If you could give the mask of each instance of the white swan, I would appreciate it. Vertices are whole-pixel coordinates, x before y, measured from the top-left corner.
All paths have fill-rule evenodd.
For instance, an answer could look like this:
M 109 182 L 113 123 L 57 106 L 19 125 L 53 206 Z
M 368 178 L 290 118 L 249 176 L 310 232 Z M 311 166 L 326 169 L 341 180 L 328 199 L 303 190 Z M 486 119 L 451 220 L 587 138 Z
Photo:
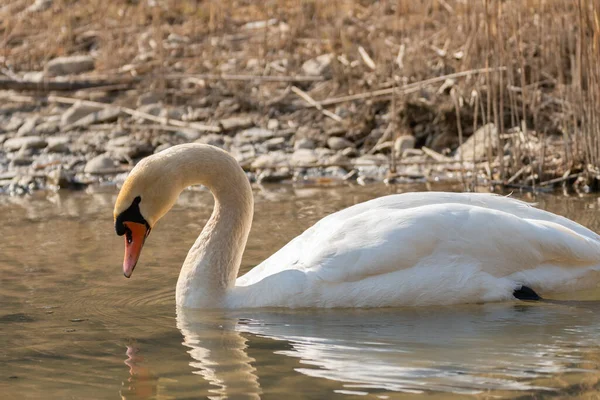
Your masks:
M 152 227 L 172 207 L 181 191 L 190 185 L 201 184 L 209 188 L 215 197 L 215 206 L 211 217 L 186 257 L 177 284 L 176 305 L 193 308 L 291 307 L 368 307 L 465 303 L 499 301 L 520 298 L 536 298 L 538 293 L 566 291 L 594 287 L 600 279 L 600 236 L 573 221 L 533 207 L 522 201 L 490 194 L 414 193 L 387 196 L 353 206 L 324 218 L 245 275 L 236 279 L 252 221 L 253 197 L 248 179 L 233 157 L 216 147 L 197 144 L 187 144 L 173 147 L 144 159 L 131 171 L 118 196 L 114 211 L 116 232 L 125 237 L 124 275 L 129 278 L 137 262 L 144 242 Z

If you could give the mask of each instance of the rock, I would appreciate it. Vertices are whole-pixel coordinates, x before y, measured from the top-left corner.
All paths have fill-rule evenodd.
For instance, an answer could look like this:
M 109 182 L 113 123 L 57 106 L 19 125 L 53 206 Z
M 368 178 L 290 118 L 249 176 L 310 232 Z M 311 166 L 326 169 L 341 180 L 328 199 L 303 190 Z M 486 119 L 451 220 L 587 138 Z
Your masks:
M 84 168 L 84 172 L 90 174 L 101 174 L 105 173 L 114 172 L 115 168 L 115 161 L 106 154 L 102 154 L 93 158 L 87 162 Z
M 61 167 L 57 168 L 59 169 L 55 169 L 47 173 L 46 177 L 47 183 L 53 186 L 60 188 L 67 188 L 72 186 L 74 178 L 74 173 L 66 170 Z
M 301 149 L 313 149 L 316 147 L 315 142 L 311 139 L 306 138 L 302 138 L 300 139 L 295 141 L 294 145 L 294 149 L 296 150 Z
M 77 55 L 79 56 L 58 57 L 48 62 L 45 67 L 45 74 L 48 76 L 58 76 L 76 74 L 93 70 L 95 68 L 94 64 L 94 60 L 91 56 L 83 55 Z
M 32 135 L 35 131 L 35 127 L 38 121 L 38 117 L 33 116 L 27 119 L 24 124 L 21 125 L 21 126 L 17 132 L 17 136 L 27 136 Z
M 266 140 L 264 143 L 268 151 L 279 150 L 284 148 L 286 142 L 285 138 L 281 137 L 277 137 Z
M 410 149 L 414 149 L 415 145 L 415 140 L 414 136 L 410 135 L 404 135 L 399 137 L 398 137 L 394 143 L 394 152 L 397 157 L 401 158 L 406 150 Z
M 24 124 L 25 121 L 26 120 L 17 116 L 12 116 L 10 120 L 3 128 L 6 132 L 16 131 L 17 130 Z
M 55 119 L 48 119 L 35 127 L 35 133 L 40 134 L 48 134 L 46 135 L 52 134 L 58 131 L 59 129 L 59 121 Z
M 116 107 L 109 107 L 102 110 L 95 112 L 84 117 L 69 126 L 70 127 L 86 127 L 95 123 L 105 123 L 112 122 L 116 121 L 121 114 L 120 108 Z
M 289 168 L 280 168 L 276 169 L 267 169 L 260 172 L 257 177 L 257 183 L 277 183 L 282 181 L 291 179 L 293 175 L 292 174 Z
M 328 147 L 333 150 L 341 150 L 350 147 L 354 147 L 353 143 L 348 140 L 344 138 L 333 136 L 335 137 L 332 137 L 328 138 L 327 143 Z
M 143 94 L 138 97 L 137 102 L 137 107 L 140 107 L 144 105 L 155 104 L 160 103 L 162 102 L 162 98 L 163 96 L 158 93 L 153 92 L 149 92 Z
M 280 128 L 279 127 L 280 125 L 278 120 L 274 119 L 269 119 L 267 125 L 267 129 L 274 131 L 275 131 Z
M 456 150 L 454 157 L 456 159 L 461 159 L 471 161 L 478 161 L 486 159 L 488 154 L 488 147 L 491 146 L 494 153 L 498 140 L 498 131 L 492 122 L 481 127 L 460 146 Z
M 333 54 L 323 54 L 307 61 L 302 64 L 302 68 L 303 72 L 307 75 L 314 76 L 321 76 L 329 74 L 331 70 L 331 63 L 333 59 Z
M 197 143 L 207 144 L 215 146 L 221 148 L 225 148 L 226 138 L 224 135 L 222 135 L 214 133 L 208 133 L 210 134 L 206 134 L 195 141 Z M 227 137 L 227 139 L 231 140 L 231 138 Z
M 291 158 L 290 163 L 295 166 L 303 166 L 315 164 L 318 160 L 318 156 L 315 150 L 307 149 L 298 149 L 293 153 Z
M 186 114 L 182 116 L 182 120 L 187 121 L 202 121 L 206 120 L 210 118 L 214 111 L 210 108 L 206 107 L 208 108 L 200 108 L 189 110 Z
M 14 158 L 13 158 L 10 164 L 13 167 L 24 166 L 31 165 L 33 162 L 33 158 L 25 155 L 18 155 Z
M 48 9 L 52 6 L 53 0 L 35 0 L 34 3 L 27 7 L 26 12 L 32 13 L 44 11 Z
M 36 149 L 43 148 L 47 146 L 47 141 L 38 136 L 26 136 L 13 138 L 7 140 L 3 143 L 3 147 L 5 151 L 14 151 L 19 150 L 22 148 L 27 148 Z
M 154 152 L 155 154 L 167 149 L 173 146 L 169 143 L 163 143 L 155 148 Z
M 101 110 L 101 108 L 94 106 L 87 105 L 81 102 L 77 102 L 62 114 L 60 124 L 62 127 L 69 125 L 94 112 Z
M 289 155 L 281 151 L 274 151 L 269 153 L 258 156 L 252 163 L 252 167 L 258 169 L 268 168 L 275 167 L 283 167 L 288 166 L 288 159 Z
M 267 129 L 255 127 L 253 128 L 247 129 L 243 131 L 236 135 L 236 141 L 239 141 L 241 143 L 251 143 L 262 142 L 273 137 L 274 135 L 273 131 Z
M 372 150 L 373 153 L 390 153 L 393 146 L 393 142 L 391 141 L 385 141 L 385 142 L 377 144 Z
M 150 144 L 144 141 L 136 140 L 136 138 L 132 136 L 122 136 L 109 140 L 106 145 L 106 148 L 110 153 L 118 158 L 128 159 L 142 157 L 153 153 L 154 148 L 151 148 Z
M 47 144 L 46 151 L 56 153 L 66 153 L 70 151 L 68 145 L 70 141 L 69 137 L 65 136 L 57 136 L 55 137 L 49 137 L 47 140 Z
M 159 114 L 159 117 L 170 119 L 181 120 L 183 116 L 184 114 L 185 116 L 185 110 L 182 108 L 171 108 L 169 109 L 163 108 Z
M 137 108 L 137 111 L 141 112 L 155 116 L 159 116 L 163 110 L 163 106 L 161 104 L 151 103 L 153 104 L 149 104 L 143 105 Z
M 342 150 L 341 153 L 343 156 L 352 158 L 358 156 L 358 153 L 356 149 L 351 147 L 349 147 Z
M 43 71 L 28 71 L 23 73 L 23 78 L 22 76 L 23 81 L 36 82 L 43 82 L 45 76 Z
M 233 117 L 229 118 L 223 119 L 219 121 L 220 127 L 225 131 L 230 131 L 248 128 L 254 125 L 252 118 L 248 117 Z

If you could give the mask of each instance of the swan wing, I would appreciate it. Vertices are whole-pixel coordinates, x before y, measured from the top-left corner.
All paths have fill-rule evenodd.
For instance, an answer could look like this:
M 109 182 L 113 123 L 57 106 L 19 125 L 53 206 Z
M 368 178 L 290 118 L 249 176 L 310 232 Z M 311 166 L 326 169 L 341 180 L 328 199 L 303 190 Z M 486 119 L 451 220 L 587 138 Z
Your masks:
M 600 242 L 598 235 L 567 219 L 533 207 L 526 203 L 510 198 L 483 194 L 427 193 L 412 193 L 385 197 L 351 207 L 326 217 L 289 243 L 267 260 L 239 279 L 237 284 L 243 287 L 288 270 L 304 273 L 309 278 L 329 283 L 354 282 L 412 267 L 456 268 L 461 265 L 471 265 L 496 277 L 502 277 L 547 265 L 573 268 L 594 266 L 600 263 Z

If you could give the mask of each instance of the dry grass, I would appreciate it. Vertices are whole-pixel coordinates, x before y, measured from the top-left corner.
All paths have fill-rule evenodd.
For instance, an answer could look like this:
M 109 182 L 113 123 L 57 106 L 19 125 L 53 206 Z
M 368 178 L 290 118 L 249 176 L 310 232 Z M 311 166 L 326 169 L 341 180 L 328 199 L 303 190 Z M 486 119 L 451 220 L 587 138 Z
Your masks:
M 317 101 L 336 96 L 402 86 L 437 76 L 481 68 L 503 68 L 503 72 L 490 72 L 458 79 L 438 94 L 441 84 L 429 85 L 410 95 L 397 95 L 394 115 L 386 117 L 398 123 L 400 133 L 415 134 L 418 144 L 438 149 L 455 148 L 482 125 L 493 121 L 501 133 L 498 143 L 490 143 L 489 159 L 494 179 L 507 181 L 520 171 L 521 180 L 533 184 L 580 170 L 594 177 L 600 173 L 600 0 L 333 0 L 201 1 L 157 0 L 153 1 L 55 0 L 52 7 L 44 12 L 25 14 L 29 1 L 11 0 L 0 9 L 0 63 L 6 71 L 40 70 L 49 59 L 60 55 L 92 52 L 97 60 L 96 74 L 109 75 L 135 74 L 147 77 L 144 85 L 176 94 L 178 87 L 164 78 L 168 73 L 244 73 L 262 75 L 294 75 L 301 71 L 302 62 L 326 52 L 336 55 L 328 81 L 304 84 L 301 88 Z M 369 142 L 371 129 L 392 109 L 389 96 L 337 106 L 339 112 L 350 112 L 347 137 L 360 144 Z M 259 103 L 248 105 L 269 113 L 268 99 L 277 95 L 287 83 L 263 83 L 258 89 Z M 231 93 L 252 90 L 246 83 L 230 82 L 225 88 Z M 277 20 L 257 29 L 245 29 L 247 22 Z M 203 85 L 204 95 L 217 87 L 209 82 Z M 186 37 L 185 42 L 177 43 L 174 34 Z M 507 149 L 494 157 L 492 148 Z M 369 57 L 361 55 L 361 46 Z

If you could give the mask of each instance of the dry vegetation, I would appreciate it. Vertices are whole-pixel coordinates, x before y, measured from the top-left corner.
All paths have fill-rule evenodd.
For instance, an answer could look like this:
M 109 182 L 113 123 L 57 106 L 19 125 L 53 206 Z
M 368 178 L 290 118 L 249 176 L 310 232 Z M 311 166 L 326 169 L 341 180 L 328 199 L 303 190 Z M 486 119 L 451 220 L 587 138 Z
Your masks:
M 418 149 L 422 148 L 440 163 L 448 162 L 448 156 L 480 127 L 493 122 L 499 134 L 484 134 L 485 156 L 475 160 L 468 152 L 460 154 L 461 176 L 480 181 L 529 186 L 576 182 L 594 188 L 600 173 L 600 0 L 392 0 L 384 1 L 336 0 L 205 1 L 151 0 L 146 1 L 56 0 L 45 11 L 27 12 L 32 1 L 10 0 L 0 8 L 0 71 L 9 77 L 43 69 L 47 61 L 57 56 L 90 53 L 96 58 L 96 69 L 86 78 L 103 79 L 117 84 L 102 90 L 127 105 L 132 80 L 137 93 L 150 90 L 159 92 L 169 104 L 214 108 L 207 122 L 233 113 L 254 112 L 293 126 L 308 126 L 325 133 L 342 127 L 346 139 L 355 144 L 360 154 L 379 152 L 390 154 L 394 137 L 413 135 Z M 303 77 L 302 63 L 323 54 L 333 54 L 331 65 L 315 77 Z M 392 170 L 408 161 L 393 159 Z

